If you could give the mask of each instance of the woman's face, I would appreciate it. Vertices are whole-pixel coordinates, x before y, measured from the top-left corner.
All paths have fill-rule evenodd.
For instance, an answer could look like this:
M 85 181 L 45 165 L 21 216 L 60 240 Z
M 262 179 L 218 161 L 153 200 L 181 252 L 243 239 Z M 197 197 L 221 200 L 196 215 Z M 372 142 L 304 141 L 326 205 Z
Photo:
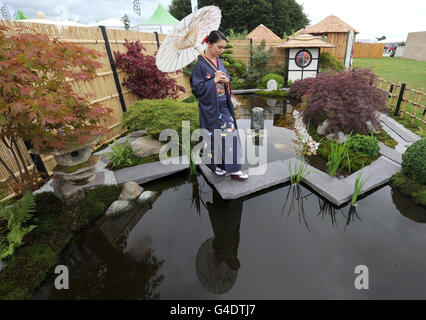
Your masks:
M 216 58 L 223 54 L 224 51 L 226 46 L 226 41 L 224 40 L 219 40 L 219 41 L 213 44 L 209 43 L 208 46 L 208 48 L 210 55 L 216 57 Z

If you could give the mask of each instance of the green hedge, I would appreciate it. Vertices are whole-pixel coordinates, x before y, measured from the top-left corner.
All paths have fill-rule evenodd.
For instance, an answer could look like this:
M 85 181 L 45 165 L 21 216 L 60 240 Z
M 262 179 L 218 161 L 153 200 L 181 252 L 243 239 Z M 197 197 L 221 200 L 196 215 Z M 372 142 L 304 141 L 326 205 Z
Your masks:
M 402 170 L 404 174 L 414 180 L 420 184 L 426 185 L 426 138 L 417 141 L 407 148 L 406 152 L 402 155 Z
M 152 138 L 158 139 L 162 130 L 167 129 L 175 129 L 181 136 L 182 128 L 182 121 L 190 121 L 190 126 L 191 132 L 194 130 L 199 128 L 199 111 L 197 102 L 187 103 L 181 101 L 165 99 L 166 100 L 141 100 L 134 103 L 124 114 L 123 125 L 129 128 L 129 133 L 138 130 L 146 130 L 148 135 L 154 136 Z

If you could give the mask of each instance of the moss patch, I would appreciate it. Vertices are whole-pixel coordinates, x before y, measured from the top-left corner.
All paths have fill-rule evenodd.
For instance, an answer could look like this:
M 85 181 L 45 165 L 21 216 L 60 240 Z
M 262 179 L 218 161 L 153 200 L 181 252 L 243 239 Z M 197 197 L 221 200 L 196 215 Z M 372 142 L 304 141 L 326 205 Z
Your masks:
M 98 155 L 92 154 L 87 161 L 84 162 L 76 165 L 71 166 L 67 166 L 57 165 L 54 169 L 54 171 L 58 171 L 70 174 L 71 173 L 75 172 L 83 168 L 88 167 L 95 166 L 98 161 L 100 156 Z
M 393 149 L 395 149 L 395 148 L 398 143 L 398 142 L 393 139 L 386 131 L 382 130 L 381 130 L 379 134 L 374 134 L 375 137 L 381 142 L 387 146 Z
M 43 281 L 48 273 L 57 263 L 61 253 L 77 231 L 81 229 L 94 219 L 104 214 L 111 203 L 117 199 L 121 191 L 121 186 L 117 185 L 100 186 L 86 191 L 86 198 L 71 206 L 66 206 L 50 192 L 39 193 L 35 197 L 36 207 L 31 224 L 37 224 L 36 228 L 24 238 L 24 245 L 16 250 L 13 256 L 8 259 L 6 269 L 0 272 L 0 300 L 7 299 L 27 299 Z
M 424 185 L 417 183 L 413 180 L 406 176 L 401 172 L 399 172 L 391 178 L 390 183 L 391 185 L 399 190 L 404 194 L 412 198 L 415 203 L 421 205 L 422 207 L 426 207 L 426 185 Z
M 349 163 L 346 158 L 343 161 L 343 168 L 347 170 L 351 173 L 355 172 L 370 164 L 377 159 L 380 155 L 374 158 L 371 158 L 366 154 L 349 150 L 350 165 L 349 167 Z M 308 127 L 308 131 L 314 141 L 321 143 L 317 151 L 318 155 L 325 160 L 328 161 L 328 156 L 331 149 L 332 141 L 328 140 L 323 136 L 318 135 L 316 128 L 312 127 Z
M 270 91 L 260 90 L 261 91 L 257 91 L 253 94 L 260 96 L 272 98 L 286 98 L 288 94 L 288 92 L 287 91 L 279 90 L 274 90 Z

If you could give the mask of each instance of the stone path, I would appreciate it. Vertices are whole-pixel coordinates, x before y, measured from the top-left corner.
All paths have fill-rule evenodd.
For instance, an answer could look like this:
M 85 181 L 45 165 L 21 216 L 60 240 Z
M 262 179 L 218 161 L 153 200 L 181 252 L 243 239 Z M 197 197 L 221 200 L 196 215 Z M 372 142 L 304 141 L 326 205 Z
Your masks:
M 222 198 L 226 200 L 237 199 L 262 190 L 290 181 L 290 175 L 287 163 L 291 162 L 291 167 L 294 168 L 300 164 L 300 160 L 294 158 L 287 160 L 279 160 L 274 162 L 268 163 L 265 175 L 251 175 L 248 180 L 244 181 L 233 180 L 230 176 L 220 177 L 216 175 L 209 169 L 204 164 L 200 165 L 201 171 L 209 183 L 213 185 Z M 355 182 L 359 172 L 357 172 L 343 179 L 332 177 L 307 164 L 306 171 L 308 174 L 301 180 L 303 182 L 329 201 L 338 206 L 342 205 L 352 198 Z M 382 156 L 362 170 L 362 179 L 368 179 L 360 193 L 360 195 L 367 192 L 388 182 L 393 175 L 400 171 L 400 165 Z

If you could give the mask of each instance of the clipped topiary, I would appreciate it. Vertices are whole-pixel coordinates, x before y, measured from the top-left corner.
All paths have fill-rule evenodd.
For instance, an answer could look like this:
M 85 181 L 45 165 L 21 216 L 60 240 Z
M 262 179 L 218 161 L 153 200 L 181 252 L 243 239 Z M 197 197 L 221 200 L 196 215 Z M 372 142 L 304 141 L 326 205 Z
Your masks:
M 280 75 L 272 73 L 265 75 L 262 79 L 261 84 L 262 88 L 266 88 L 267 86 L 268 81 L 272 79 L 276 81 L 277 83 L 277 88 L 280 89 L 284 84 L 284 78 Z
M 411 178 L 417 182 L 421 184 L 426 185 L 426 138 L 417 141 L 407 148 L 406 152 L 402 155 L 402 170 L 405 175 Z
M 356 135 L 350 138 L 348 145 L 351 150 L 355 152 L 361 152 L 366 154 L 370 157 L 372 158 L 376 158 L 379 154 L 379 147 L 377 138 L 373 136 L 368 136 L 357 134 Z

